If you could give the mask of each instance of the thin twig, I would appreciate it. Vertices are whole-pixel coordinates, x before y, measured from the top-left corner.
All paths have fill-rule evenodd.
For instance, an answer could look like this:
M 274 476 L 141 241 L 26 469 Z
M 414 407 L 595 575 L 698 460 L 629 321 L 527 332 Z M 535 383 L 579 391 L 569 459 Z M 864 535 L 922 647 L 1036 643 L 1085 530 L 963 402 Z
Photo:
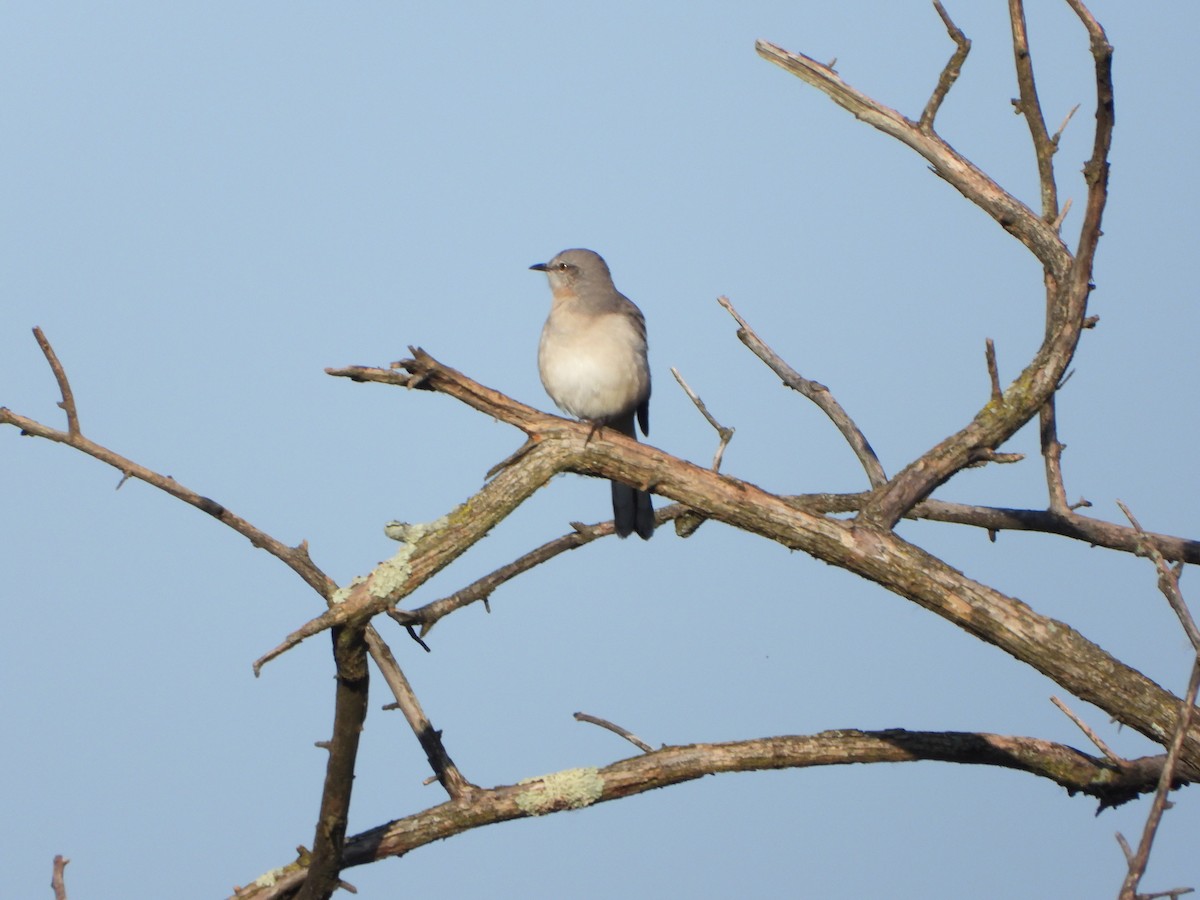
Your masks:
M 1192 644 L 1195 652 L 1200 656 L 1200 631 L 1179 588 L 1178 575 L 1168 564 L 1156 541 L 1146 533 L 1137 519 L 1122 501 L 1116 500 L 1117 504 L 1142 540 L 1140 549 L 1154 564 L 1158 573 L 1158 587 L 1176 614 L 1185 633 Z
M 1029 47 L 1023 0 L 1009 0 L 1009 9 L 1013 40 L 1014 57 L 1020 96 L 1020 100 L 1014 102 L 1018 110 L 1023 114 L 1030 132 L 1037 160 L 1042 203 L 1042 217 L 1048 222 L 1054 222 L 1058 216 L 1057 192 L 1053 166 L 1053 157 L 1057 149 L 1056 143 L 1048 134 L 1037 91 Z
M 865 471 L 872 489 L 887 483 L 887 477 L 877 456 L 865 436 L 824 385 L 806 379 L 780 358 L 755 332 L 736 310 L 728 299 L 722 295 L 717 301 L 740 325 L 736 336 L 783 380 L 784 384 L 808 398 L 830 418 L 849 444 Z
M 1061 233 L 1061 229 L 1064 221 L 1070 210 L 1073 202 L 1072 198 L 1068 197 L 1066 201 L 1062 204 L 1062 208 L 1053 223 L 1053 227 L 1056 233 Z M 1089 325 L 1085 322 L 1084 327 L 1094 327 L 1094 325 Z
M 1080 104 L 1076 104 L 1066 115 L 1063 121 L 1056 132 L 1051 136 L 1051 141 L 1057 146 L 1068 124 L 1080 107 Z
M 992 450 L 988 448 L 982 448 L 972 453 L 969 464 L 975 466 L 991 463 L 1002 464 L 1011 464 L 1020 462 L 1025 459 L 1025 454 L 1017 452 L 1003 452 Z
M 1051 696 L 1051 702 L 1070 719 L 1107 758 L 1117 765 L 1123 765 L 1125 761 L 1109 748 L 1105 742 L 1080 718 L 1063 702 L 1057 696 Z
M 1056 425 L 1056 404 L 1055 397 L 1051 396 L 1039 412 L 1039 437 L 1048 491 L 1048 500 L 1049 508 L 1053 513 L 1063 514 L 1069 510 L 1061 464 L 1062 451 L 1066 448 L 1058 439 Z
M 949 35 L 956 45 L 956 49 L 941 72 L 938 82 L 919 120 L 919 127 L 926 132 L 932 132 L 936 115 L 949 91 L 961 73 L 962 67 L 971 49 L 971 42 L 959 28 L 955 25 L 939 0 L 934 0 L 934 7 L 946 28 Z
M 1173 787 L 1174 773 L 1185 738 L 1190 725 L 1200 683 L 1200 654 L 1194 661 L 1186 694 L 1180 709 L 1178 726 L 1173 737 L 1137 851 L 1129 862 L 1129 870 L 1119 895 L 1119 900 L 1135 900 L 1138 896 L 1137 889 L 1148 862 L 1149 856 L 1162 815 L 1167 807 L 1167 795 Z
M 991 386 L 991 396 L 993 402 L 998 403 L 1003 402 L 1003 395 L 1000 382 L 996 357 L 994 341 L 990 338 L 986 338 L 985 343 L 985 350 L 986 360 Z
M 441 618 L 459 609 L 477 602 L 486 601 L 497 588 L 523 573 L 567 551 L 576 549 L 602 537 L 613 534 L 614 530 L 611 521 L 592 525 L 575 524 L 575 529 L 538 547 L 449 595 L 411 610 L 397 609 L 389 611 L 389 615 L 399 623 L 408 626 L 420 625 L 420 635 L 424 637 Z M 656 510 L 656 519 L 661 525 L 662 510 Z
M 719 444 L 715 453 L 712 467 L 713 471 L 719 471 L 724 452 L 727 446 L 735 432 L 735 428 L 728 428 L 720 425 L 710 413 L 704 403 L 693 390 L 676 368 L 672 366 L 671 371 L 681 387 L 702 415 L 717 432 L 719 437 Z
M 68 424 L 68 434 L 73 438 L 78 437 L 81 433 L 74 396 L 64 369 L 52 347 L 39 326 L 35 327 L 33 333 L 51 369 L 60 390 L 62 399 L 57 405 L 65 412 Z
M 377 664 L 382 657 L 388 663 L 379 667 L 395 698 L 394 707 L 400 710 L 420 743 L 437 780 L 441 783 L 453 800 L 463 797 L 475 787 L 462 774 L 447 752 L 441 739 L 441 732 L 435 729 L 426 715 L 407 678 L 387 645 L 372 626 L 366 628 L 366 642 Z
M 536 442 L 531 439 L 527 439 L 519 448 L 507 457 L 494 465 L 485 473 L 484 480 L 489 480 L 501 470 L 513 464 L 536 446 Z
M 1018 111 L 1024 115 L 1030 134 L 1037 162 L 1042 204 L 1042 217 L 1058 231 L 1061 226 L 1053 161 L 1058 142 L 1048 134 L 1036 86 L 1029 46 L 1023 0 L 1009 0 L 1009 8 L 1015 65 L 1021 100 L 1014 102 Z M 1049 494 L 1049 508 L 1060 513 L 1068 509 L 1061 467 L 1062 445 L 1057 438 L 1054 395 L 1050 395 L 1039 411 L 1041 446 Z M 1055 277 L 1047 271 L 1046 276 L 1047 307 L 1046 338 L 1050 339 L 1056 327 L 1056 314 L 1059 303 L 1059 286 Z
M 635 745 L 644 752 L 649 753 L 654 751 L 653 747 L 633 733 L 607 720 L 581 712 L 576 712 L 573 717 L 578 721 L 597 725 L 619 735 Z

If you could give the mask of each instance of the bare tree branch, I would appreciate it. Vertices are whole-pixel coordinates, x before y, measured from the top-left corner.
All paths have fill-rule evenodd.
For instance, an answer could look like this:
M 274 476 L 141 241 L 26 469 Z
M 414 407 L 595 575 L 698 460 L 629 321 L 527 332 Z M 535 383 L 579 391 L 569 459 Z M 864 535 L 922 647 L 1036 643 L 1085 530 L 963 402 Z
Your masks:
M 759 55 L 783 68 L 824 93 L 859 119 L 910 147 L 930 163 L 936 173 L 986 212 L 1033 253 L 1047 269 L 1064 276 L 1070 268 L 1070 254 L 1053 229 L 1026 205 L 1015 198 L 938 136 L 924 131 L 915 123 L 896 111 L 867 96 L 845 82 L 830 68 L 803 54 L 790 52 L 761 39 L 755 44 Z
M 1040 218 L 937 136 L 846 84 L 835 73 L 802 54 L 790 53 L 760 40 L 757 52 L 819 89 L 863 121 L 908 145 L 930 162 L 934 170 L 1027 246 L 1042 263 L 1050 282 L 1065 287 L 1057 292 L 1049 335 L 1035 357 L 1004 394 L 1003 403 L 988 403 L 964 429 L 939 443 L 880 488 L 858 517 L 864 525 L 890 529 L 915 504 L 972 461 L 981 450 L 994 450 L 1039 411 L 1056 390 L 1077 343 L 1091 282 L 1068 277 L 1075 269 L 1070 255 L 1051 224 Z M 1100 194 L 1090 197 L 1094 223 L 1098 228 L 1106 180 L 1098 180 Z M 1089 273 L 1092 254 L 1085 254 Z
M 1064 703 L 1057 697 L 1051 696 L 1051 702 L 1070 719 L 1109 760 L 1119 765 L 1124 761 L 1111 750 L 1103 740 L 1080 718 Z
M 702 400 L 693 390 L 676 368 L 672 367 L 671 372 L 681 387 L 700 413 L 718 434 L 719 442 L 713 461 L 712 467 L 713 471 L 719 471 L 725 450 L 735 433 L 735 429 L 722 426 L 711 414 Z
M 611 521 L 591 526 L 575 522 L 575 530 L 546 543 L 451 594 L 410 611 L 397 609 L 387 610 L 390 616 L 402 625 L 420 625 L 420 634 L 423 638 L 441 618 L 459 609 L 479 601 L 486 601 L 497 588 L 523 573 L 567 551 L 576 549 L 602 537 L 615 534 Z M 667 519 L 656 509 L 656 519 L 659 525 Z
M 1070 747 L 1038 739 L 973 733 L 919 732 L 896 729 L 872 732 L 841 730 L 806 736 L 787 736 L 726 743 L 671 746 L 633 756 L 602 768 L 573 769 L 516 784 L 478 791 L 468 800 L 451 801 L 360 834 L 346 841 L 345 868 L 407 853 L 426 844 L 493 823 L 580 808 L 719 773 L 833 765 L 930 760 L 1008 768 L 1048 778 L 1072 792 L 1081 792 L 1099 799 L 1102 806 L 1115 806 L 1153 790 L 1163 766 L 1163 756 L 1132 760 L 1118 767 L 1108 760 L 1090 756 Z M 290 897 L 302 874 L 302 863 L 293 863 L 236 892 L 237 900 L 261 900 Z
M 1068 537 L 1094 546 L 1130 553 L 1143 553 L 1144 539 L 1134 529 L 1091 518 L 1069 511 L 1064 515 L 1038 510 L 988 507 L 928 499 L 912 510 L 906 518 L 972 526 L 994 533 L 1007 530 L 1031 531 Z M 411 610 L 391 609 L 387 613 L 400 624 L 419 626 L 421 636 L 427 635 L 439 620 L 461 608 L 489 598 L 494 591 L 517 576 L 561 554 L 613 533 L 611 522 L 588 525 L 573 522 L 574 530 L 550 541 L 449 595 Z M 809 512 L 822 514 L 854 512 L 861 508 L 868 494 L 810 494 L 785 496 L 784 500 Z M 1146 536 L 1162 549 L 1166 558 L 1200 564 L 1200 541 L 1149 532 Z M 683 505 L 669 505 L 655 509 L 658 525 L 695 514 Z
M 294 547 L 287 546 L 233 513 L 224 506 L 185 487 L 171 477 L 161 475 L 86 438 L 80 433 L 72 434 L 47 427 L 38 422 L 16 414 L 4 407 L 0 407 L 0 424 L 14 425 L 25 434 L 65 444 L 115 468 L 126 476 L 136 478 L 161 490 L 207 513 L 248 539 L 254 547 L 265 550 L 287 565 L 318 593 L 324 596 L 330 595 L 337 586 L 312 561 L 304 544 Z
M 1147 556 L 1155 565 L 1158 575 L 1158 587 L 1176 614 L 1184 631 L 1198 656 L 1200 656 L 1200 631 L 1183 597 L 1179 587 L 1178 575 L 1167 563 L 1155 537 L 1146 533 L 1137 519 L 1125 504 L 1118 500 L 1117 504 L 1129 520 L 1139 537 L 1138 552 Z
M 805 378 L 798 373 L 765 343 L 740 315 L 726 297 L 722 296 L 717 301 L 739 323 L 738 338 L 779 376 L 785 385 L 800 393 L 814 403 L 831 419 L 848 443 L 866 472 L 871 487 L 883 485 L 888 479 L 869 441 L 832 395 L 826 386 Z
M 1037 161 L 1041 194 L 1043 218 L 1054 223 L 1057 231 L 1060 223 L 1053 157 L 1057 150 L 1057 137 L 1053 138 L 1048 134 L 1037 91 L 1029 47 L 1023 0 L 1008 0 L 1015 60 L 1020 97 L 1013 105 L 1023 115 L 1029 129 Z M 1052 394 L 1040 410 L 1040 439 L 1049 494 L 1049 508 L 1055 512 L 1064 513 L 1068 507 L 1061 466 L 1062 445 L 1058 439 L 1056 429 L 1056 401 Z M 1047 271 L 1046 278 L 1047 302 L 1047 340 L 1051 337 L 1058 290 L 1055 277 Z
M 985 343 L 985 355 L 991 388 L 991 398 L 993 403 L 1002 403 L 1003 397 L 999 375 L 994 343 L 991 338 L 986 338 Z
M 65 884 L 65 867 L 71 861 L 61 855 L 55 855 L 53 862 L 53 871 L 51 885 L 54 892 L 55 900 L 67 900 L 68 895 Z
M 1174 777 L 1185 735 L 1195 713 L 1195 705 L 1200 684 L 1200 654 L 1193 663 L 1192 671 L 1185 697 L 1182 703 L 1179 726 L 1171 743 L 1139 845 L 1138 851 L 1130 858 L 1128 852 L 1129 870 L 1119 895 L 1120 900 L 1134 900 L 1138 897 L 1137 888 L 1144 874 L 1156 833 L 1163 813 L 1167 807 L 1167 795 L 1169 791 L 1179 786 Z M 1167 895 L 1177 893 L 1171 890 Z
M 607 720 L 581 712 L 576 712 L 573 717 L 578 721 L 596 725 L 619 735 L 645 752 L 653 752 L 653 747 L 633 733 Z
M 59 387 L 62 399 L 57 405 L 64 410 L 68 424 L 68 435 L 72 438 L 78 438 L 81 434 L 76 405 L 71 387 L 65 371 L 52 347 L 40 327 L 35 327 L 33 331 L 35 338 L 49 365 Z
M 396 699 L 394 706 L 402 712 L 422 747 L 436 778 L 442 785 L 452 799 L 459 799 L 475 788 L 461 773 L 449 755 L 441 739 L 441 732 L 436 730 L 426 715 L 411 686 L 388 646 L 371 625 L 365 631 L 367 645 L 374 660 L 385 659 L 389 664 L 380 668 Z
M 949 35 L 956 45 L 956 49 L 942 71 L 937 84 L 919 120 L 919 127 L 927 133 L 932 132 L 936 115 L 949 91 L 961 73 L 961 69 L 970 51 L 971 42 L 959 28 L 955 25 L 939 0 L 934 0 L 934 7 L 945 26 Z
M 337 679 L 333 736 L 328 744 L 329 756 L 308 874 L 297 896 L 301 900 L 327 900 L 338 887 L 359 741 L 368 707 L 369 672 L 363 628 L 340 628 L 332 631 L 333 652 L 337 667 Z
M 1057 141 L 1051 138 L 1046 127 L 1036 86 L 1029 46 L 1023 0 L 1008 0 L 1014 55 L 1020 99 L 1014 102 L 1015 109 L 1024 116 L 1029 129 L 1037 161 L 1042 204 L 1042 217 L 1049 222 L 1054 222 L 1058 215 L 1057 189 L 1054 174 L 1053 157 L 1057 150 Z

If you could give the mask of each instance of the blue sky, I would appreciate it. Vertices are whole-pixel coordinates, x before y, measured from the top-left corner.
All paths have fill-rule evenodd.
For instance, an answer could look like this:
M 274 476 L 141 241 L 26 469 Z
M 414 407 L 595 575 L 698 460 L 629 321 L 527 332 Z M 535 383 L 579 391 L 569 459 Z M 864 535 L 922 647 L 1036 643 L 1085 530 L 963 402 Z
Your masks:
M 930 4 L 919 0 L 802 4 L 749 0 L 739 4 L 364 3 L 0 4 L 1 220 L 0 405 L 57 424 L 56 387 L 29 332 L 40 324 L 68 367 L 86 435 L 219 501 L 290 545 L 308 539 L 314 560 L 342 583 L 393 553 L 383 523 L 432 519 L 467 497 L 521 436 L 445 398 L 328 378 L 325 366 L 389 363 L 415 345 L 509 395 L 549 410 L 534 361 L 549 290 L 527 267 L 573 245 L 597 249 L 647 317 L 654 382 L 650 441 L 676 455 L 707 463 L 715 439 L 668 374 L 675 365 L 735 435 L 723 470 L 782 493 L 862 489 L 862 470 L 821 413 L 789 392 L 737 342 L 721 294 L 801 373 L 829 385 L 892 472 L 964 423 L 987 398 L 984 338 L 993 337 L 1006 381 L 1024 366 L 1043 333 L 1040 272 L 1032 257 L 908 152 L 753 53 L 756 37 L 829 61 L 856 87 L 915 117 L 953 48 Z M 85 458 L 80 453 L 0 433 L 0 555 L 4 592 L 0 894 L 47 897 L 52 855 L 69 855 L 68 886 L 79 897 L 223 896 L 311 842 L 331 718 L 332 666 L 325 641 L 310 641 L 252 678 L 250 663 L 323 606 L 284 566 L 194 510 Z M 1062 691 L 1038 674 L 893 595 L 801 556 L 710 522 L 691 540 L 603 541 L 554 561 L 437 626 L 427 656 L 384 621 L 380 624 L 455 760 L 475 783 L 496 784 L 628 756 L 629 746 L 570 717 L 578 709 L 619 722 L 657 745 L 854 727 L 994 731 L 1090 746 L 1047 698 Z M 1140 834 L 1146 801 L 1094 817 L 1094 803 L 1019 774 L 930 763 L 722 776 L 581 812 L 487 828 L 347 875 L 364 896 L 690 896 L 1089 897 L 1115 895 L 1125 865 L 1112 833 Z M 1117 114 L 1111 193 L 1091 309 L 1102 321 L 1084 337 L 1058 407 L 1068 494 L 1115 521 L 1119 497 L 1153 530 L 1197 536 L 1196 486 L 1185 450 L 1197 442 L 1193 255 L 1198 101 L 1191 43 L 1200 11 L 1181 1 L 1146 9 L 1095 0 L 1114 47 Z M 1176 692 L 1187 682 L 1189 649 L 1145 562 L 1055 538 L 906 522 L 901 532 L 966 572 L 1055 616 Z M 938 120 L 942 136 L 1028 203 L 1036 201 L 1036 170 L 1016 96 L 1004 2 L 946 4 L 975 46 Z M 1029 2 L 1029 23 L 1043 106 L 1052 128 L 1079 102 L 1058 157 L 1060 195 L 1081 205 L 1094 97 L 1086 37 L 1065 3 Z M 441 802 L 418 746 L 377 683 L 362 750 L 350 830 L 361 830 Z M 561 476 L 415 599 L 440 597 L 582 520 L 609 516 L 604 484 Z M 936 496 L 1012 506 L 1045 505 L 1036 431 L 1027 427 L 1005 449 L 1031 454 L 1024 464 L 964 472 Z M 1200 806 L 1186 792 L 1166 816 L 1145 889 L 1195 884 Z M 1120 752 L 1135 757 L 1155 748 L 1079 701 L 1073 707 Z

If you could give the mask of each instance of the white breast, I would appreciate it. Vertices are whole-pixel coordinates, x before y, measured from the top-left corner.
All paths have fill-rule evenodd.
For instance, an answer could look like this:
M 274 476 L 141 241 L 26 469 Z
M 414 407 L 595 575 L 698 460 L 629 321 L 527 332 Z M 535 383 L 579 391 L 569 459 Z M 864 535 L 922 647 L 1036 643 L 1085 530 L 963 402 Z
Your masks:
M 638 328 L 624 315 L 582 316 L 560 308 L 548 320 L 543 330 L 539 347 L 539 370 L 543 384 L 554 402 L 567 413 L 581 419 L 603 420 L 632 412 L 648 394 L 649 382 L 645 343 Z

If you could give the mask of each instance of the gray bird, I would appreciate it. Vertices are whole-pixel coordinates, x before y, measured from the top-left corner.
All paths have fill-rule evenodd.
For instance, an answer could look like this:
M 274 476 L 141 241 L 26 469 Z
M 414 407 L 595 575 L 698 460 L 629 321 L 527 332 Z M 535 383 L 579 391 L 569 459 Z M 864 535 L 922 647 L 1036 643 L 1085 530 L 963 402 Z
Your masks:
M 644 316 L 635 304 L 616 290 L 604 259 L 589 249 L 568 249 L 547 262 L 529 267 L 547 274 L 554 299 L 541 335 L 538 357 L 539 373 L 546 391 L 559 408 L 597 428 L 607 426 L 636 440 L 634 425 L 635 412 L 643 434 L 648 435 L 648 405 L 651 389 Z M 651 538 L 655 525 L 650 494 L 615 481 L 611 483 L 615 530 L 622 539 L 634 531 L 645 540 Z

